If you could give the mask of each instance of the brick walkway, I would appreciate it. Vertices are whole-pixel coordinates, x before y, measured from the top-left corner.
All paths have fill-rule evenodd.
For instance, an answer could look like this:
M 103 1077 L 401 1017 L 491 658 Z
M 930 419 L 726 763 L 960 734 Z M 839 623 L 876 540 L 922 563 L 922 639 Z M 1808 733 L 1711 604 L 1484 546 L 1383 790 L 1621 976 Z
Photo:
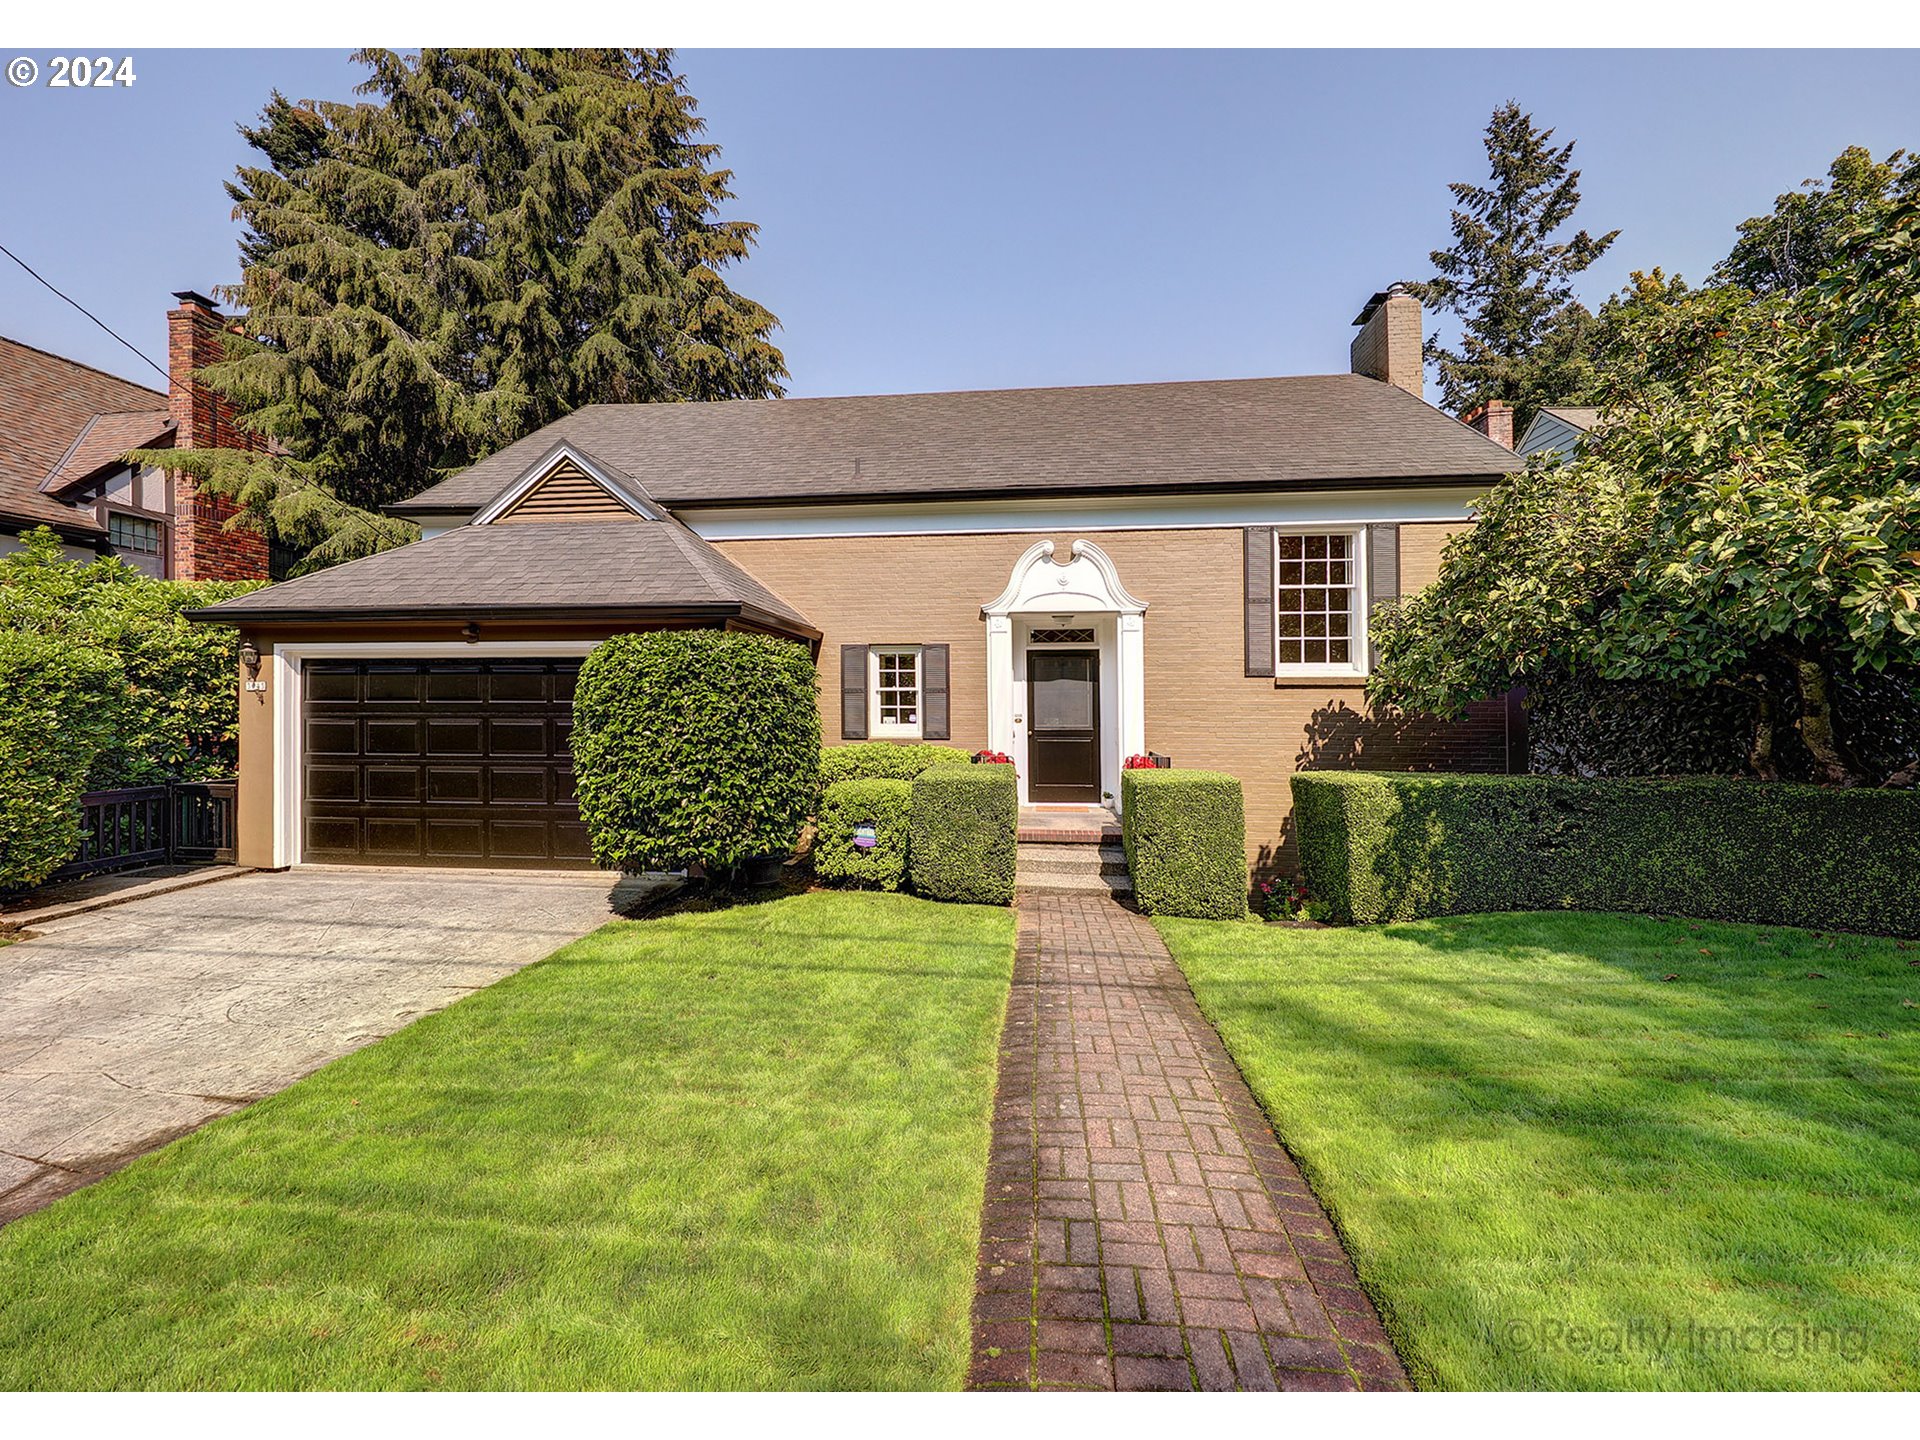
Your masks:
M 1019 944 L 1002 1048 L 974 1315 L 973 1388 L 1340 1390 L 1406 1388 L 1405 1374 L 1320 1205 L 1269 1128 L 1158 934 L 1146 920 L 1103 896 L 1021 894 Z

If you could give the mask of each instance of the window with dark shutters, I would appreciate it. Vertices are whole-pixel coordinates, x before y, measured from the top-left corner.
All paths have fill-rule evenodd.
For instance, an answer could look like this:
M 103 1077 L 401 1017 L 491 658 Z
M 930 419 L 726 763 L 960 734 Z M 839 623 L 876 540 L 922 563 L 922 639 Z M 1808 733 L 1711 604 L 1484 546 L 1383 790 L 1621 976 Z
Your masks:
M 1254 526 L 1244 530 L 1244 625 L 1245 673 L 1249 676 L 1274 676 L 1274 527 Z

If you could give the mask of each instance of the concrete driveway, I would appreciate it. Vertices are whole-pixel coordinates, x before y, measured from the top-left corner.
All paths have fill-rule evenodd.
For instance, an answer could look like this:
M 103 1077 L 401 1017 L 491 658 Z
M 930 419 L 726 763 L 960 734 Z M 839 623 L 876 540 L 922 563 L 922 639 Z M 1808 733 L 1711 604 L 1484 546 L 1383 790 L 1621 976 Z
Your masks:
M 217 1116 L 271 1093 L 304 1075 L 540 958 L 609 919 L 609 876 L 317 869 L 243 876 L 46 923 L 30 938 L 0 949 L 0 1223 L 39 1207 Z

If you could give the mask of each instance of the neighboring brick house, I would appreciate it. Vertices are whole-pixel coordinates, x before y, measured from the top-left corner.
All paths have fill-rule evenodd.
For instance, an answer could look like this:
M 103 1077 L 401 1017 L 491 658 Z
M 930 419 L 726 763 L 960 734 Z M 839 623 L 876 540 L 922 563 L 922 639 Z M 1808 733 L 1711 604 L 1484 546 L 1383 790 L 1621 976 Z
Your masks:
M 673 626 L 716 626 L 796 637 L 818 654 L 824 740 L 931 740 L 1012 754 L 1026 805 L 1112 805 L 1126 757 L 1153 750 L 1182 767 L 1227 770 L 1246 786 L 1250 870 L 1262 874 L 1291 864 L 1289 773 L 1300 766 L 1504 770 L 1518 765 L 1517 707 L 1493 698 L 1460 723 L 1371 714 L 1365 702 L 1371 611 L 1431 580 L 1447 538 L 1470 523 L 1473 500 L 1521 463 L 1512 451 L 1423 402 L 1418 302 L 1385 292 L 1362 310 L 1349 373 L 1305 377 L 849 398 L 585 407 L 392 509 L 422 523 L 423 541 L 268 588 L 199 613 L 238 626 L 260 656 L 241 710 L 240 862 L 271 867 L 309 861 L 499 865 L 585 864 L 566 741 L 574 671 L 591 645 L 615 632 Z
M 266 579 L 269 547 L 259 530 L 226 527 L 235 510 L 226 500 L 197 493 L 193 479 L 160 468 L 131 466 L 124 458 L 132 450 L 218 445 L 235 448 L 263 448 L 262 442 L 233 426 L 233 409 L 192 376 L 220 356 L 219 333 L 226 322 L 206 297 L 183 291 L 169 316 L 169 393 L 154 390 L 0 336 L 0 554 L 19 547 L 19 535 L 42 524 L 52 529 L 75 560 L 113 553 L 155 577 L 189 580 Z

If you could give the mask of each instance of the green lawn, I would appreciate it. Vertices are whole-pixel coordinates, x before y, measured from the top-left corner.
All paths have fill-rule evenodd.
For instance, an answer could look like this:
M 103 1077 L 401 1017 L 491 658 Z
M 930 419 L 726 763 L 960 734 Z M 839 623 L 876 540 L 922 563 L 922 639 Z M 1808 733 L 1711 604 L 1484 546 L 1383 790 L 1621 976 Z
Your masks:
M 815 894 L 706 913 L 610 925 L 552 957 L 0 1233 L 0 1387 L 951 1388 L 963 1380 L 998 1038 L 1013 958 L 1011 913 L 874 894 Z
M 1854 937 L 1636 917 L 1552 914 L 1480 916 L 1373 928 L 1303 931 L 1242 924 L 1166 921 L 1160 927 L 1254 1089 L 1334 1213 L 1418 1383 L 1449 1388 L 1909 1388 L 1920 1384 L 1920 1009 L 1920 946 Z

